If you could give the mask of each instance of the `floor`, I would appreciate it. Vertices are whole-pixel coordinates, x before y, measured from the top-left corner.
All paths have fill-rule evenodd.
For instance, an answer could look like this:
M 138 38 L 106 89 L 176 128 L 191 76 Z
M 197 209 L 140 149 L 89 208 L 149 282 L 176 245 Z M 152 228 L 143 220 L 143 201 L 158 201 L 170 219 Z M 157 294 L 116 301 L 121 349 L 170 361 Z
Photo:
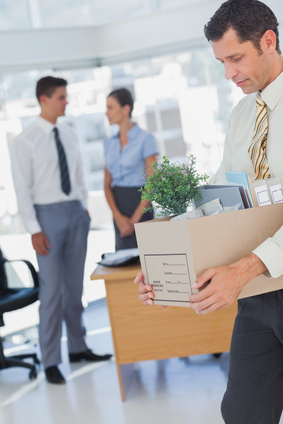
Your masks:
M 4 370 L 0 371 L 0 420 L 1 424 L 119 424 L 174 424 L 179 423 L 196 424 L 221 424 L 220 403 L 225 390 L 229 358 L 228 353 L 224 353 L 218 359 L 211 355 L 204 355 L 182 358 L 176 358 L 160 361 L 147 361 L 136 364 L 135 374 L 126 396 L 126 402 L 121 401 L 119 386 L 114 358 L 109 361 L 97 364 L 85 363 L 69 364 L 66 348 L 66 341 L 63 330 L 62 347 L 63 361 L 60 367 L 67 381 L 66 385 L 61 386 L 51 385 L 46 382 L 42 368 L 39 366 L 37 380 L 29 381 L 27 370 L 18 368 Z M 103 286 L 103 282 L 94 287 L 94 282 L 89 283 L 89 276 L 102 251 L 111 251 L 113 244 L 113 233 L 105 232 L 91 232 L 86 268 L 85 321 L 87 332 L 87 343 L 96 353 L 113 353 L 113 348 L 110 325 Z M 14 321 L 9 322 L 5 342 L 6 354 L 11 354 L 23 347 L 25 351 L 36 350 L 40 356 L 38 347 L 37 328 L 34 324 L 21 331 L 15 331 L 15 327 L 25 320 L 18 315 Z M 8 240 L 0 240 L 0 245 L 10 257 L 19 255 L 19 244 L 25 245 L 25 255 L 32 257 L 32 252 L 28 246 L 28 239 L 22 238 L 13 250 Z M 36 322 L 36 314 L 32 311 L 33 318 Z
M 223 354 L 219 360 L 210 355 L 205 355 L 186 358 L 177 358 L 161 361 L 148 361 L 137 364 L 133 380 L 124 403 L 121 400 L 115 363 L 115 359 L 98 364 L 85 363 L 77 364 L 70 364 L 67 359 L 66 342 L 64 336 L 62 340 L 63 362 L 60 367 L 67 380 L 67 384 L 63 386 L 50 385 L 45 381 L 43 370 L 39 367 L 37 380 L 29 381 L 27 370 L 18 368 L 4 370 L 0 371 L 0 424 L 85 424 L 89 423 L 104 424 L 128 424 L 161 423 L 172 424 L 177 422 L 205 424 L 218 424 L 222 423 L 219 408 L 226 381 L 228 362 L 228 353 Z M 113 352 L 111 333 L 105 298 L 90 303 L 85 312 L 85 322 L 88 329 L 87 342 L 94 351 L 100 353 Z M 37 350 L 37 332 L 35 328 L 22 333 L 30 341 L 24 345 L 26 351 Z M 6 338 L 6 353 L 13 353 L 11 341 L 15 341 L 11 336 Z

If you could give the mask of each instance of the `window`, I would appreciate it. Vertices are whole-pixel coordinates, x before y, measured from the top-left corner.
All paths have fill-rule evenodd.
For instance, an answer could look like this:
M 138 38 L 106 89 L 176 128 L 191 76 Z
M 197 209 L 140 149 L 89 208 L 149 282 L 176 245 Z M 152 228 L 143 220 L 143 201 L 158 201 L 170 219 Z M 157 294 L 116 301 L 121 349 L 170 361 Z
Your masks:
M 209 46 L 121 64 L 110 67 L 103 67 L 91 69 L 69 70 L 55 74 L 51 70 L 26 72 L 1 76 L 0 82 L 0 114 L 2 133 L 0 141 L 0 188 L 2 225 L 9 231 L 8 222 L 12 215 L 17 220 L 17 209 L 10 170 L 9 157 L 9 147 L 14 136 L 33 121 L 40 111 L 34 92 L 36 81 L 42 76 L 51 74 L 67 78 L 69 101 L 66 115 L 63 119 L 76 130 L 79 136 L 86 170 L 87 184 L 90 191 L 103 189 L 104 167 L 103 140 L 118 129 L 109 126 L 105 113 L 106 97 L 113 88 L 126 87 L 133 93 L 135 101 L 133 120 L 143 128 L 153 133 L 158 140 L 160 153 L 177 160 L 186 160 L 186 155 L 195 154 L 197 161 L 197 169 L 202 173 L 213 174 L 220 164 L 228 121 L 233 107 L 243 94 L 233 84 L 225 80 L 222 67 L 214 58 Z
M 27 4 L 25 0 L 0 0 L 0 25 L 1 31 L 19 29 L 27 29 L 30 25 L 28 12 L 27 8 Z

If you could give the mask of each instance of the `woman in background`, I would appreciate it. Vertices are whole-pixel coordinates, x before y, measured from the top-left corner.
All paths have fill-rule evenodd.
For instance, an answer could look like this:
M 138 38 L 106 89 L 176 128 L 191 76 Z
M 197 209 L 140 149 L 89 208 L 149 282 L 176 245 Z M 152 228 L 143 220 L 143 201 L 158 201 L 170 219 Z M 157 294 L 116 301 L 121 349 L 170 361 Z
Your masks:
M 156 140 L 153 135 L 143 130 L 136 124 L 132 122 L 131 117 L 134 104 L 131 93 L 126 88 L 122 88 L 113 91 L 108 95 L 107 102 L 107 110 L 106 114 L 109 121 L 110 125 L 117 124 L 119 127 L 119 132 L 115 135 L 105 140 L 104 147 L 106 165 L 105 170 L 104 190 L 107 201 L 112 211 L 115 231 L 115 250 L 137 247 L 136 239 L 134 229 L 134 224 L 143 221 L 149 220 L 154 218 L 153 212 L 142 213 L 143 208 L 150 206 L 150 202 L 146 201 L 141 201 L 141 194 L 139 190 L 145 183 L 143 176 L 143 171 L 146 170 L 149 175 L 152 171 L 152 162 L 156 161 L 158 152 Z

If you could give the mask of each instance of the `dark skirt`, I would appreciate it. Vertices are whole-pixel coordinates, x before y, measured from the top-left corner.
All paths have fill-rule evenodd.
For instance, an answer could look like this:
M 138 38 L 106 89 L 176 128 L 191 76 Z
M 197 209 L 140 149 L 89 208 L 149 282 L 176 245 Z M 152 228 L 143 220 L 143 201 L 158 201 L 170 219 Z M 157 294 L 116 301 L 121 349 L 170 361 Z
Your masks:
M 141 193 L 138 191 L 141 187 L 120 187 L 116 186 L 111 188 L 112 189 L 116 204 L 120 212 L 127 217 L 131 217 L 136 209 L 141 200 Z M 115 234 L 115 249 L 117 250 L 133 248 L 137 247 L 137 243 L 135 233 L 130 236 L 125 237 L 121 238 L 118 228 L 113 220 L 114 224 Z M 153 210 L 152 212 L 148 212 L 142 215 L 140 222 L 146 221 L 154 219 L 154 215 Z

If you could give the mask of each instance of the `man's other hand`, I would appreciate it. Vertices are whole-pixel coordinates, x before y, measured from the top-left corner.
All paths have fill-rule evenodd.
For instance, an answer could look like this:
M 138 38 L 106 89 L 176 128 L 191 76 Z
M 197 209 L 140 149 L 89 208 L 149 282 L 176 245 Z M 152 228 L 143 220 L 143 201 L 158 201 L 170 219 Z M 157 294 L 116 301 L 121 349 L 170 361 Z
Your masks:
M 148 306 L 153 305 L 153 302 L 154 294 L 150 285 L 145 285 L 144 283 L 144 279 L 143 275 L 142 270 L 139 270 L 136 277 L 134 281 L 134 283 L 139 283 L 138 291 L 139 293 L 139 299 L 144 305 Z
M 48 254 L 50 247 L 49 241 L 48 240 L 46 236 L 43 232 L 38 232 L 40 233 L 33 234 L 31 237 L 33 247 L 37 254 L 44 256 Z

